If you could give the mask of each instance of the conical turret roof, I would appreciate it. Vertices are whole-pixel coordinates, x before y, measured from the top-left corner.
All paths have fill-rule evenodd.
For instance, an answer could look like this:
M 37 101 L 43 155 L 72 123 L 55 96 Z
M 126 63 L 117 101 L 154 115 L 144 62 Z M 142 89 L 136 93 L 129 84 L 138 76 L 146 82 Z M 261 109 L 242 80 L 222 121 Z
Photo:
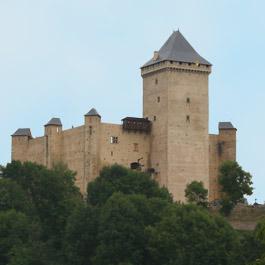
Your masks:
M 84 115 L 87 116 L 97 116 L 101 118 L 101 117 L 95 108 L 93 108 L 86 114 Z
M 27 137 L 32 138 L 31 132 L 30 128 L 21 128 L 17 129 L 15 133 L 11 135 L 14 136 L 29 136 Z
M 145 67 L 156 63 L 159 62 L 168 60 L 171 61 L 190 63 L 199 63 L 205 65 L 212 65 L 208 61 L 201 57 L 178 30 L 178 31 L 174 31 L 167 41 L 165 43 L 160 49 L 156 57 L 148 61 L 143 67 Z
M 62 126 L 62 124 L 60 118 L 53 118 L 46 124 L 45 125 L 45 126 L 54 125 L 58 126 Z

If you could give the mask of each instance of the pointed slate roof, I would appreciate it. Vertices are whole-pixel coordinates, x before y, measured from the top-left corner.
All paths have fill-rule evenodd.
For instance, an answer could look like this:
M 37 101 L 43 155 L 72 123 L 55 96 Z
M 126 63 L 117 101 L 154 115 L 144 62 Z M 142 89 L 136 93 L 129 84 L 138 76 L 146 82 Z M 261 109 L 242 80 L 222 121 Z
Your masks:
M 62 124 L 60 118 L 53 118 L 46 124 L 44 125 L 46 126 L 51 125 L 62 126 Z
M 101 117 L 95 108 L 93 108 L 86 114 L 84 115 L 87 116 L 97 116 L 101 118 Z
M 32 138 L 31 132 L 30 128 L 21 128 L 17 129 L 15 133 L 11 135 L 14 136 L 27 136 L 31 138 Z
M 156 60 L 152 59 L 150 60 L 144 65 L 141 67 L 145 67 L 165 60 L 181 62 L 192 63 L 199 63 L 205 65 L 211 65 L 210 62 L 209 62 L 199 55 L 184 37 L 180 32 L 179 29 L 178 31 L 174 31 L 167 41 L 165 43 L 160 49 L 158 52 L 158 55 Z
M 220 129 L 218 130 L 223 129 L 236 129 L 232 124 L 231 122 L 219 122 L 218 128 Z

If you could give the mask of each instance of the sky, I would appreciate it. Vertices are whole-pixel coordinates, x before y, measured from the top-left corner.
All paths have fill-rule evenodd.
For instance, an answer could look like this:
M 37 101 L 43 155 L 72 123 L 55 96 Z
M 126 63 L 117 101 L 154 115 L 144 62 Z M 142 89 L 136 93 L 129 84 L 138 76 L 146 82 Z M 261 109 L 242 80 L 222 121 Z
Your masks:
M 83 115 L 94 106 L 101 115 L 104 122 L 119 123 L 124 116 L 142 116 L 142 81 L 139 68 L 152 57 L 154 50 L 158 50 L 174 30 L 179 29 L 185 37 L 200 54 L 213 64 L 209 82 L 210 133 L 218 133 L 217 126 L 219 121 L 231 121 L 237 129 L 237 160 L 242 167 L 253 175 L 254 193 L 249 199 L 251 203 L 256 199 L 262 204 L 265 200 L 265 178 L 264 174 L 265 156 L 265 46 L 265 1 L 250 0 L 224 0 L 220 1 L 206 0 L 104 0 L 100 1 L 80 0 L 0 0 L 0 90 L 1 94 L 0 123 L 0 164 L 4 165 L 11 160 L 11 135 L 18 128 L 30 127 L 34 137 L 43 135 L 44 130 L 43 125 L 52 117 L 60 117 L 65 129 L 83 124 Z

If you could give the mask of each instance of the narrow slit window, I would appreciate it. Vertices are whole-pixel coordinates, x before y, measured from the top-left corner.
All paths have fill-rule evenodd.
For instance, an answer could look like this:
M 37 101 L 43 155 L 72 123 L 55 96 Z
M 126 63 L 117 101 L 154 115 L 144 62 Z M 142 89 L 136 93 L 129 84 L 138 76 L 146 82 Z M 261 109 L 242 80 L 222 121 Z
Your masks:
M 190 98 L 188 96 L 186 99 L 186 103 L 189 104 L 190 102 Z
M 135 143 L 133 144 L 134 148 L 134 152 L 138 152 L 139 151 L 139 147 L 138 143 Z
M 160 96 L 157 97 L 157 101 L 159 104 L 160 100 Z
M 190 116 L 188 114 L 186 117 L 186 122 L 188 122 L 189 124 L 190 120 Z
M 92 135 L 92 126 L 89 126 L 89 134 Z
M 156 77 L 155 82 L 156 86 L 158 83 L 158 79 Z
M 153 120 L 156 121 L 156 116 L 155 117 L 154 115 Z

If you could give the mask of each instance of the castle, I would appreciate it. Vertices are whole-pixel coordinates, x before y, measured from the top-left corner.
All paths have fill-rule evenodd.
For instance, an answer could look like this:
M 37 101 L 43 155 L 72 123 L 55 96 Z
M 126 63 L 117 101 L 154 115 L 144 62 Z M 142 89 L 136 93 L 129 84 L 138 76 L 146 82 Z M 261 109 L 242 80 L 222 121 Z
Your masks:
M 76 179 L 76 184 L 84 194 L 87 184 L 98 176 L 100 170 L 103 166 L 117 163 L 131 168 L 149 172 L 161 185 L 167 187 L 172 194 L 175 200 L 185 201 L 185 192 L 186 185 L 194 180 L 202 181 L 209 192 L 209 200 L 211 201 L 219 198 L 220 194 L 217 178 L 219 165 L 223 160 L 236 160 L 236 130 L 230 122 L 219 122 L 219 134 L 215 135 L 208 132 L 209 109 L 208 98 L 208 78 L 211 71 L 211 64 L 196 52 L 179 31 L 174 31 L 159 51 L 155 51 L 152 59 L 141 67 L 141 75 L 143 79 L 143 118 L 127 117 L 122 120 L 122 124 L 112 124 L 101 122 L 101 116 L 94 108 L 84 115 L 84 125 L 66 130 L 62 130 L 62 124 L 59 118 L 52 118 L 44 127 L 44 136 L 33 138 L 29 128 L 20 128 L 12 136 L 12 160 L 31 161 L 50 167 L 55 163 L 61 161 L 67 164 L 70 169 L 77 172 Z

